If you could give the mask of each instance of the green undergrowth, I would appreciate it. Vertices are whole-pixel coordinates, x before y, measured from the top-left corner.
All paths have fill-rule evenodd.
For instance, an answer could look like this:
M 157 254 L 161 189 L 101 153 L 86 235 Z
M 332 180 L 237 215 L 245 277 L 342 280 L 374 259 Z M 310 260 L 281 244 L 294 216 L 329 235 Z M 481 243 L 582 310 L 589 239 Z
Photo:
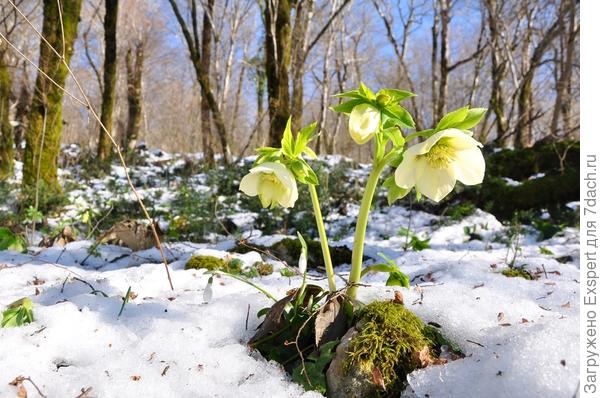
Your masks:
M 535 279 L 533 275 L 522 267 L 511 267 L 501 270 L 501 274 L 509 278 L 518 277 L 528 280 L 533 280 Z
M 203 269 L 209 271 L 220 271 L 235 275 L 239 275 L 249 277 L 256 277 L 270 275 L 273 271 L 273 267 L 271 264 L 260 261 L 255 262 L 251 267 L 244 267 L 243 262 L 239 259 L 235 258 L 229 259 L 223 259 L 212 256 L 202 255 L 193 255 L 187 262 L 184 269 Z

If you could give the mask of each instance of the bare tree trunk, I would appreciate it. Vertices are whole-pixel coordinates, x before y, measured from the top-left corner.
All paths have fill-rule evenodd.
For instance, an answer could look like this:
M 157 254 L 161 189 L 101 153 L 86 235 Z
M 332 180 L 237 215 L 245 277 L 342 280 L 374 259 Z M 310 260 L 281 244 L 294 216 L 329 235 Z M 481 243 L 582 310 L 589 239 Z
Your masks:
M 129 49 L 126 56 L 127 82 L 128 121 L 125 136 L 125 147 L 130 151 L 134 149 L 139 137 L 142 121 L 142 83 L 144 56 L 144 52 L 143 43 L 137 43 L 135 47 L 135 55 L 132 54 L 132 48 Z
M 448 93 L 448 76 L 450 71 L 449 60 L 449 37 L 450 13 L 449 0 L 439 0 L 439 8 L 441 25 L 440 40 L 440 71 L 439 90 L 437 99 L 436 116 L 436 120 L 440 120 L 442 116 L 446 113 L 446 105 Z
M 62 103 L 63 91 L 50 82 L 42 73 L 43 72 L 59 86 L 63 88 L 68 73 L 68 69 L 61 59 L 55 55 L 46 43 L 42 41 L 40 45 L 39 67 L 42 72 L 38 74 L 27 128 L 23 170 L 23 187 L 28 194 L 36 187 L 39 175 L 39 185 L 46 195 L 53 195 L 61 191 L 57 176 L 57 166 L 62 130 Z M 44 0 L 42 34 L 48 42 L 64 56 L 64 62 L 69 63 L 73 52 L 73 45 L 76 37 L 82 0 L 63 0 L 59 2 L 52 0 Z M 59 12 L 58 4 L 62 5 L 62 12 Z M 62 14 L 62 24 L 60 19 Z
M 19 124 L 13 129 L 14 137 L 14 142 L 16 150 L 16 157 L 18 160 L 22 160 L 23 156 L 22 144 L 24 139 L 26 128 L 28 122 L 27 120 L 30 109 L 31 99 L 31 91 L 27 80 L 26 67 L 26 60 L 23 63 L 23 72 L 21 77 L 20 90 L 16 105 L 15 116 L 15 121 Z
M 268 93 L 270 126 L 269 135 L 269 146 L 278 146 L 290 114 L 289 81 L 288 73 L 290 61 L 290 52 L 291 28 L 290 24 L 291 12 L 289 0 L 267 0 L 264 10 L 265 36 L 265 68 L 267 80 L 267 89 Z
M 503 93 L 503 83 L 507 70 L 506 60 L 502 56 L 502 50 L 500 28 L 497 18 L 501 17 L 499 8 L 496 0 L 485 0 L 488 16 L 488 23 L 490 31 L 491 55 L 491 59 L 492 63 L 491 68 L 491 84 L 490 107 L 495 115 L 495 121 L 497 133 L 497 139 L 502 147 L 507 147 L 510 143 L 510 138 L 508 132 L 508 122 L 505 113 L 505 103 Z
M 185 39 L 196 74 L 197 80 L 201 88 L 203 101 L 206 101 L 206 106 L 210 109 L 220 144 L 223 155 L 223 160 L 225 164 L 229 164 L 231 160 L 231 152 L 229 147 L 224 119 L 215 97 L 211 88 L 210 78 L 202 64 L 202 50 L 200 46 L 200 40 L 197 27 L 197 7 L 196 0 L 191 0 L 191 14 L 192 33 L 190 30 L 175 0 L 168 0 L 174 12 Z M 204 19 L 208 25 L 207 32 L 212 32 L 211 15 L 212 8 L 211 4 L 214 5 L 214 0 L 208 0 L 205 9 Z
M 212 53 L 211 49 L 212 35 L 212 25 L 211 20 L 214 7 L 214 0 L 209 0 L 206 5 L 203 20 L 201 42 L 201 60 L 200 62 L 201 74 L 205 76 L 210 76 L 211 63 Z M 214 152 L 212 144 L 212 127 L 210 107 L 207 101 L 204 88 L 202 88 L 203 95 L 200 102 L 201 112 L 202 146 L 203 150 L 204 160 L 209 167 L 213 167 L 215 163 L 214 156 Z
M 431 86 L 432 92 L 431 97 L 432 111 L 432 115 L 434 119 L 433 123 L 435 123 L 437 117 L 438 95 L 438 75 L 437 71 L 438 67 L 437 59 L 438 47 L 439 23 L 439 16 L 437 4 L 436 5 L 437 0 L 432 0 L 434 13 L 433 21 L 431 30 L 432 34 L 432 41 L 431 64 Z
M 302 124 L 303 102 L 303 81 L 305 69 L 305 56 L 307 48 L 307 34 L 309 30 L 313 14 L 314 0 L 306 0 L 297 3 L 296 10 L 296 15 L 292 32 L 292 39 L 291 43 L 292 47 L 291 53 L 292 85 L 291 111 L 293 131 L 299 130 Z M 332 5 L 335 9 L 335 0 Z
M 11 86 L 11 77 L 5 59 L 5 50 L 0 48 L 0 182 L 12 176 L 13 170 L 14 151 L 13 148 L 13 132 L 10 124 L 9 117 Z
M 332 47 L 334 39 L 334 32 L 331 32 L 328 38 L 323 58 L 323 63 L 321 87 L 320 109 L 317 130 L 319 134 L 317 137 L 316 147 L 315 149 L 317 154 L 321 154 L 321 140 L 326 141 L 327 131 L 327 120 L 330 91 L 330 80 L 329 76 L 330 72 L 330 60 Z
M 105 54 L 104 58 L 103 85 L 101 112 L 101 122 L 109 133 L 113 135 L 112 127 L 117 68 L 117 30 L 118 8 L 118 0 L 105 0 L 105 5 L 106 11 L 104 21 Z M 97 156 L 100 161 L 106 161 L 110 159 L 112 150 L 112 143 L 104 130 L 100 127 Z
M 560 29 L 565 38 L 565 57 L 559 57 L 560 62 L 557 67 L 560 73 L 556 88 L 556 98 L 553 111 L 550 132 L 556 137 L 567 134 L 571 131 L 571 107 L 570 84 L 572 77 L 573 64 L 576 40 L 579 30 L 579 25 L 576 21 L 577 9 L 575 0 L 566 0 L 562 3 L 569 9 L 568 21 L 569 23 L 568 30 L 564 28 L 565 23 L 561 21 Z M 563 120 L 562 133 L 559 129 L 559 119 L 561 115 Z
M 529 68 L 524 74 L 518 93 L 518 117 L 515 132 L 515 148 L 525 148 L 531 146 L 533 141 L 531 125 L 533 121 L 532 112 L 532 101 L 533 79 L 546 50 L 560 31 L 560 20 L 564 17 L 565 9 L 561 6 L 556 20 L 547 31 L 543 34 L 542 38 L 535 48 L 529 61 Z

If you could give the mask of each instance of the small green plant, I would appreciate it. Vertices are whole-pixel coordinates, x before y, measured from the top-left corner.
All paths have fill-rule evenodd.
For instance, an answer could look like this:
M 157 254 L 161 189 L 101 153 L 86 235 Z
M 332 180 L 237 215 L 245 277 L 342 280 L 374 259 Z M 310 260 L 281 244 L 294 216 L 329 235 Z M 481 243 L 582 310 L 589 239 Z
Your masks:
M 539 248 L 539 252 L 544 255 L 554 256 L 554 254 L 551 250 L 546 247 L 540 245 L 538 248 Z
M 410 278 L 400 270 L 396 263 L 388 257 L 381 253 L 377 253 L 386 263 L 375 264 L 364 268 L 361 274 L 361 280 L 368 272 L 381 272 L 388 273 L 389 276 L 386 282 L 386 286 L 395 286 L 410 287 Z
M 404 250 L 411 249 L 415 251 L 421 251 L 430 248 L 429 243 L 431 238 L 421 239 L 413 232 L 410 229 L 402 227 L 399 231 L 400 236 L 406 237 L 406 242 L 404 246 Z
M 27 247 L 26 241 L 19 235 L 14 233 L 7 228 L 0 228 L 0 250 L 11 250 L 15 251 L 22 252 L 26 251 Z
M 463 230 L 469 241 L 474 240 L 478 240 L 482 241 L 484 239 L 483 238 L 480 234 L 476 232 L 477 230 L 477 225 L 472 225 L 474 226 L 465 226 L 464 225 Z
M 538 240 L 540 241 L 552 238 L 553 237 L 564 229 L 565 225 L 561 223 L 555 223 L 550 220 L 542 219 L 533 219 L 533 225 L 539 233 Z
M 527 280 L 531 280 L 535 279 L 533 275 L 523 267 L 511 267 L 501 270 L 501 274 L 505 276 L 510 278 L 515 277 L 519 277 Z
M 33 312 L 32 308 L 33 304 L 29 298 L 23 298 L 10 304 L 7 308 L 3 313 L 2 321 L 0 323 L 0 327 L 4 328 L 9 327 L 19 327 L 34 321 Z
M 326 369 L 332 359 L 335 352 L 335 348 L 339 342 L 335 340 L 324 344 L 321 347 L 318 351 L 314 351 L 308 355 L 303 364 L 298 365 L 292 372 L 292 377 L 293 381 L 301 385 L 307 390 L 315 390 L 323 394 L 325 394 L 327 388 L 326 377 Z
M 464 202 L 466 203 L 461 203 L 450 207 L 447 214 L 453 221 L 459 221 L 471 215 L 476 211 L 476 207 L 473 203 L 469 202 Z

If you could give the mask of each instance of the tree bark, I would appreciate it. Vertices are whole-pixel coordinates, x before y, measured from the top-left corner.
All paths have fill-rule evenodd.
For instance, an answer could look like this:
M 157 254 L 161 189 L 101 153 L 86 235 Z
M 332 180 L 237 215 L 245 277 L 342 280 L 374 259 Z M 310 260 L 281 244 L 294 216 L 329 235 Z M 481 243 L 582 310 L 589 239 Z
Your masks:
M 118 8 L 118 0 L 105 0 L 104 36 L 105 42 L 104 70 L 103 71 L 103 87 L 101 111 L 101 122 L 107 130 L 105 131 L 100 127 L 97 155 L 98 159 L 103 162 L 110 159 L 112 151 L 112 142 L 105 132 L 108 131 L 112 136 L 113 108 L 114 108 L 117 64 L 117 30 Z
M 485 0 L 488 16 L 488 23 L 490 32 L 491 54 L 491 83 L 490 108 L 495 113 L 495 121 L 497 133 L 497 140 L 503 148 L 510 144 L 510 138 L 508 132 L 508 122 L 505 113 L 505 102 L 503 94 L 503 83 L 507 70 L 506 60 L 502 56 L 502 51 L 500 40 L 500 27 L 497 19 L 500 15 L 500 11 L 497 4 L 496 0 Z
M 290 114 L 289 76 L 291 28 L 290 23 L 291 8 L 289 0 L 267 0 L 264 10 L 265 38 L 265 69 L 267 80 L 270 125 L 269 134 L 269 146 L 278 146 Z
M 292 126 L 294 131 L 299 130 L 302 124 L 303 102 L 303 81 L 305 70 L 305 56 L 307 49 L 307 34 L 310 29 L 310 25 L 313 14 L 314 0 L 305 0 L 298 3 L 296 7 L 296 15 L 292 32 L 292 39 L 291 43 L 292 47 L 291 61 L 292 75 L 292 91 L 291 106 Z M 336 7 L 334 1 L 332 7 Z
M 176 0 L 168 0 L 173 10 L 187 45 L 194 68 L 196 73 L 196 77 L 202 91 L 202 97 L 210 111 L 212 116 L 223 154 L 223 160 L 225 164 L 229 164 L 231 160 L 231 153 L 228 142 L 225 124 L 220 108 L 211 88 L 210 77 L 202 66 L 202 56 L 199 37 L 197 27 L 196 0 L 191 0 L 192 14 L 192 32 L 191 32 L 177 5 Z M 214 0 L 209 0 L 205 7 L 205 18 L 208 22 L 209 31 L 212 32 L 211 16 L 209 10 L 211 10 L 210 3 L 214 4 Z
M 20 90 L 16 105 L 15 116 L 15 120 L 18 124 L 13 130 L 16 155 L 17 160 L 22 160 L 23 156 L 23 152 L 22 145 L 25 134 L 27 123 L 27 118 L 30 110 L 31 98 L 31 92 L 27 78 L 25 64 L 26 66 L 26 61 L 23 62 L 23 72 L 21 76 Z
M 439 0 L 439 11 L 441 24 L 440 41 L 440 67 L 439 90 L 437 98 L 436 116 L 436 120 L 440 120 L 446 112 L 446 105 L 448 93 L 448 76 L 450 71 L 449 58 L 449 37 L 450 13 L 449 0 Z
M 203 19 L 201 42 L 201 58 L 200 62 L 201 74 L 205 76 L 210 76 L 212 52 L 211 44 L 212 40 L 212 29 L 211 18 L 214 7 L 214 0 L 208 0 L 204 14 Z M 209 167 L 213 167 L 215 163 L 213 146 L 212 145 L 212 128 L 210 107 L 206 98 L 205 88 L 201 88 L 203 93 L 200 104 L 201 110 L 202 145 L 203 149 L 204 160 Z
M 5 59 L 5 51 L 0 49 L 0 182 L 10 177 L 13 172 L 14 151 L 13 146 L 13 134 L 9 119 L 9 113 L 10 105 L 9 101 L 11 92 L 11 77 Z
M 39 181 L 40 192 L 50 195 L 60 193 L 61 189 L 57 177 L 57 166 L 62 130 L 62 103 L 63 91 L 50 82 L 42 73 L 38 73 L 26 134 L 26 148 L 24 156 L 23 175 L 23 186 L 26 190 L 35 188 Z M 62 25 L 58 6 L 58 2 L 54 0 L 44 0 L 42 34 L 49 43 L 60 53 L 64 56 L 64 63 L 48 46 L 44 41 L 40 42 L 39 68 L 61 87 L 63 87 L 69 70 L 65 64 L 69 62 L 73 53 L 73 45 L 76 37 L 82 0 L 64 0 L 60 2 L 62 6 Z
M 136 43 L 134 56 L 132 49 L 128 49 L 126 57 L 127 87 L 128 117 L 124 146 L 130 151 L 134 149 L 138 139 L 141 128 L 142 120 L 142 83 L 144 55 L 143 43 Z

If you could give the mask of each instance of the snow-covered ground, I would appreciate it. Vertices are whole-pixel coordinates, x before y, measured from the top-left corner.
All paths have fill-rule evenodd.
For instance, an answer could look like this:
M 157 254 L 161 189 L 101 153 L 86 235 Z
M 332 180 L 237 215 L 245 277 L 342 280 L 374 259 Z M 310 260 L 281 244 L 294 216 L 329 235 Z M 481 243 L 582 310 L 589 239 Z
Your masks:
M 82 239 L 62 247 L 30 248 L 29 254 L 0 251 L 0 309 L 23 296 L 33 299 L 35 321 L 25 327 L 0 329 L 0 398 L 16 396 L 17 388 L 7 384 L 20 375 L 29 377 L 47 397 L 75 397 L 91 387 L 86 397 L 319 397 L 317 392 L 305 392 L 275 363 L 268 363 L 245 345 L 260 322 L 255 313 L 273 302 L 245 283 L 224 277 L 215 278 L 211 295 L 205 293 L 209 277 L 201 270 L 184 270 L 184 265 L 193 253 L 221 257 L 236 256 L 249 266 L 262 257 L 257 251 L 242 255 L 229 253 L 236 243 L 232 237 L 215 236 L 211 243 L 172 242 L 165 246 L 175 290 L 171 290 L 157 249 L 133 253 L 127 248 L 107 245 L 99 247 L 99 257 L 87 257 L 91 241 Z M 480 210 L 459 221 L 398 206 L 377 208 L 372 214 L 367 235 L 365 254 L 375 259 L 380 251 L 395 261 L 411 279 L 411 289 L 385 287 L 386 274 L 367 275 L 358 296 L 363 302 L 393 298 L 393 290 L 402 290 L 405 304 L 425 321 L 439 324 L 444 334 L 458 344 L 467 357 L 445 365 L 433 366 L 409 374 L 409 384 L 417 397 L 573 397 L 578 387 L 579 307 L 579 232 L 569 227 L 552 238 L 538 243 L 534 229 L 525 226 L 515 262 L 539 277 L 535 281 L 500 274 L 514 254 L 505 242 L 509 230 L 491 215 Z M 279 298 L 301 282 L 299 277 L 285 278 L 277 271 L 285 265 L 263 257 L 275 265 L 274 274 L 252 280 Z M 407 237 L 398 235 L 398 229 L 409 225 L 420 238 L 430 238 L 429 248 L 422 251 L 403 250 Z M 349 204 L 344 215 L 334 213 L 329 219 L 330 230 L 339 231 L 355 218 L 356 204 Z M 265 244 L 282 236 L 260 236 L 260 231 L 251 231 L 252 218 L 239 216 L 247 235 L 256 237 L 254 243 Z M 349 265 L 337 267 L 339 286 L 348 275 Z M 352 245 L 352 228 L 334 244 Z M 135 294 L 118 317 L 128 286 Z M 321 274 L 312 273 L 312 283 L 327 285 Z M 27 381 L 23 382 L 31 397 L 38 395 L 34 387 Z M 471 241 L 464 227 L 478 234 Z

